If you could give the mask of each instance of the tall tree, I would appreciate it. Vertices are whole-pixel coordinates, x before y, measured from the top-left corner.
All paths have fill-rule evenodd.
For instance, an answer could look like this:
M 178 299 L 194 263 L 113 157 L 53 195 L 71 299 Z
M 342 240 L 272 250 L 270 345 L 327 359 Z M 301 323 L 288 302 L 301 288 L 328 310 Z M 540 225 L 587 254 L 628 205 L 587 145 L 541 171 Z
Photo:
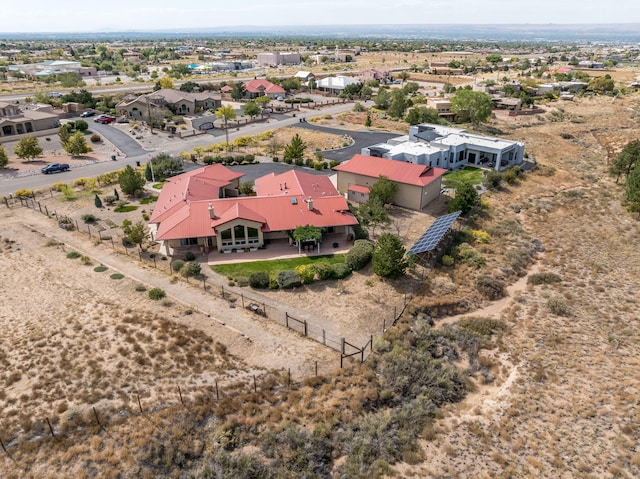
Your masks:
M 133 169 L 129 164 L 120 173 L 118 177 L 118 181 L 122 191 L 126 194 L 130 195 L 134 195 L 137 191 L 141 190 L 145 183 L 145 179 L 142 174 L 138 171 Z
M 467 89 L 463 89 L 457 91 L 451 100 L 451 111 L 456 114 L 459 120 L 463 122 L 471 121 L 475 124 L 485 121 L 490 117 L 492 108 L 492 101 L 490 96 L 483 92 L 477 92 Z
M 19 140 L 17 144 L 14 149 L 14 154 L 22 159 L 27 159 L 27 161 L 31 161 L 37 157 L 42 153 L 43 149 L 39 146 L 39 142 L 37 138 L 32 136 L 26 136 Z
M 389 233 L 385 233 L 378 238 L 375 245 L 372 258 L 373 269 L 375 274 L 384 278 L 395 279 L 404 275 L 408 264 L 405 254 L 406 251 L 399 237 Z
M 259 107 L 263 109 L 264 108 L 271 102 L 271 98 L 265 95 L 263 96 L 257 97 L 254 101 Z
M 395 89 L 392 94 L 392 99 L 388 109 L 388 113 L 394 118 L 398 119 L 403 117 L 407 107 L 407 100 L 405 94 L 402 89 Z
M 147 237 L 148 236 L 148 232 L 145 225 L 142 221 L 139 221 L 134 224 L 129 220 L 124 220 L 122 226 L 123 231 L 128 240 L 132 243 L 138 245 L 139 249 L 142 249 L 142 244 Z
M 170 77 L 166 76 L 161 78 L 160 78 L 158 83 L 161 89 L 173 89 L 174 85 L 173 81 Z
M 91 148 L 87 145 L 85 137 L 82 132 L 78 131 L 72 135 L 64 145 L 64 149 L 72 156 L 79 156 L 91 151 Z
M 307 146 L 297 133 L 296 133 L 289 144 L 285 146 L 284 153 L 284 160 L 287 161 L 288 160 L 293 161 L 298 160 L 302 160 Z
M 403 83 L 410 77 L 410 73 L 406 71 L 402 71 L 398 73 L 397 76 L 401 81 Z
M 380 88 L 377 93 L 373 98 L 376 107 L 382 109 L 386 110 L 389 106 L 391 102 L 391 95 L 386 88 Z
M 390 180 L 385 176 L 380 176 L 376 182 L 371 187 L 369 193 L 369 199 L 380 201 L 384 205 L 392 203 L 395 196 L 398 191 L 399 185 L 395 182 Z
M 456 188 L 455 197 L 449 202 L 449 212 L 462 211 L 463 214 L 469 211 L 478 201 L 478 194 L 474 185 L 467 181 L 460 181 Z
M 226 138 L 226 145 L 227 149 L 229 148 L 228 127 L 228 121 L 232 120 L 236 118 L 236 113 L 234 108 L 230 105 L 223 105 L 216 110 L 216 118 L 221 119 L 224 121 L 225 134 Z
M 362 227 L 371 229 L 371 237 L 375 236 L 375 231 L 378 226 L 385 227 L 391 223 L 391 220 L 387 211 L 382 203 L 376 199 L 371 199 L 361 204 L 357 209 L 355 213 L 358 220 Z
M 609 171 L 612 176 L 616 176 L 616 183 L 618 182 L 621 175 L 628 177 L 637 164 L 640 164 L 640 140 L 634 140 L 629 142 L 616 157 L 610 166 Z
M 246 103 L 245 103 L 242 108 L 243 112 L 244 115 L 249 116 L 253 118 L 260 113 L 260 108 L 256 102 L 254 101 L 250 101 Z
M 637 164 L 633 169 L 630 174 L 627 178 L 625 194 L 625 199 L 627 203 L 627 207 L 629 211 L 634 212 L 640 212 L 640 164 Z
M 231 98 L 236 101 L 238 101 L 244 98 L 246 94 L 246 90 L 245 85 L 241 82 L 237 82 L 233 84 L 233 88 L 231 92 Z

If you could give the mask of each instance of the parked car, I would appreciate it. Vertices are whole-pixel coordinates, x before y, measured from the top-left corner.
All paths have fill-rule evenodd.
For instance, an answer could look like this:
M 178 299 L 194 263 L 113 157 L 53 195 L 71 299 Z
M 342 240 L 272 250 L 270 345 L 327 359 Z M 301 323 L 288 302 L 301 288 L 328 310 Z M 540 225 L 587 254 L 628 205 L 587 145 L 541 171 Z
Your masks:
M 44 174 L 45 174 L 68 171 L 70 168 L 68 164 L 61 164 L 56 163 L 48 165 L 40 170 Z
M 103 115 L 105 116 L 98 117 L 95 121 L 102 124 L 107 124 L 115 122 L 115 117 L 107 115 Z
M 94 116 L 95 114 L 95 112 L 93 111 L 86 111 L 82 113 L 81 113 L 80 117 L 84 118 Z
M 55 92 L 49 92 L 48 95 L 49 97 L 54 98 L 58 98 L 62 96 L 62 93 L 53 91 Z
M 284 101 L 284 97 L 280 96 L 279 96 L 275 99 L 278 101 Z

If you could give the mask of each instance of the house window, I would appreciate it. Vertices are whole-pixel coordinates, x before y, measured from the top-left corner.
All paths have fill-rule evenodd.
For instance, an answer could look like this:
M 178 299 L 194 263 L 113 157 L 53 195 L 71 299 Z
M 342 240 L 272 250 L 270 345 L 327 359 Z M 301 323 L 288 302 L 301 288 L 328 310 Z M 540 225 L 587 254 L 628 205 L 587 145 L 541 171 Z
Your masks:
M 255 244 L 259 243 L 259 240 L 258 231 L 256 228 L 248 227 L 247 229 L 248 243 L 251 244 Z
M 184 239 L 180 239 L 180 245 L 183 246 L 188 246 L 197 245 L 198 243 L 198 238 L 182 238 Z

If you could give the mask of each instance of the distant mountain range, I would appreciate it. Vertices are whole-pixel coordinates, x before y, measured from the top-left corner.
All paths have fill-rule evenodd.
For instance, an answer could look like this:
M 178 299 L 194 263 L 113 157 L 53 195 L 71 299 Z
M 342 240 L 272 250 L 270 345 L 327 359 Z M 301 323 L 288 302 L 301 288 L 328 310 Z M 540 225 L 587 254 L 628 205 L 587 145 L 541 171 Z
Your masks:
M 146 40 L 174 38 L 183 39 L 232 37 L 243 38 L 319 38 L 425 40 L 452 41 L 547 42 L 584 42 L 631 43 L 640 42 L 640 23 L 623 24 L 533 24 L 463 25 L 459 24 L 443 25 L 345 25 L 287 26 L 236 26 L 167 30 L 103 31 L 68 33 L 0 33 L 0 38 L 10 40 L 98 40 L 137 39 Z

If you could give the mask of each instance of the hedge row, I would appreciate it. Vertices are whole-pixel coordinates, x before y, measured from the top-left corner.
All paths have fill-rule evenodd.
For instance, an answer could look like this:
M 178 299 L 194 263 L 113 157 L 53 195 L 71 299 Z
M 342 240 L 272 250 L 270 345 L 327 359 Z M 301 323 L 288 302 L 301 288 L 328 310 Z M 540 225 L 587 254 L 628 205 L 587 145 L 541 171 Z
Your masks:
M 345 259 L 346 264 L 354 271 L 360 270 L 368 265 L 372 258 L 374 248 L 374 244 L 370 241 L 365 239 L 358 239 L 360 240 L 355 240 L 353 248 L 346 254 Z
M 289 289 L 312 283 L 317 280 L 339 279 L 343 279 L 350 275 L 353 270 L 345 263 L 339 263 L 331 264 L 320 262 L 311 265 L 302 265 L 295 268 L 295 270 L 284 270 L 279 272 L 273 281 L 266 272 L 257 272 L 252 274 L 249 278 L 249 284 L 252 288 L 259 289 Z

